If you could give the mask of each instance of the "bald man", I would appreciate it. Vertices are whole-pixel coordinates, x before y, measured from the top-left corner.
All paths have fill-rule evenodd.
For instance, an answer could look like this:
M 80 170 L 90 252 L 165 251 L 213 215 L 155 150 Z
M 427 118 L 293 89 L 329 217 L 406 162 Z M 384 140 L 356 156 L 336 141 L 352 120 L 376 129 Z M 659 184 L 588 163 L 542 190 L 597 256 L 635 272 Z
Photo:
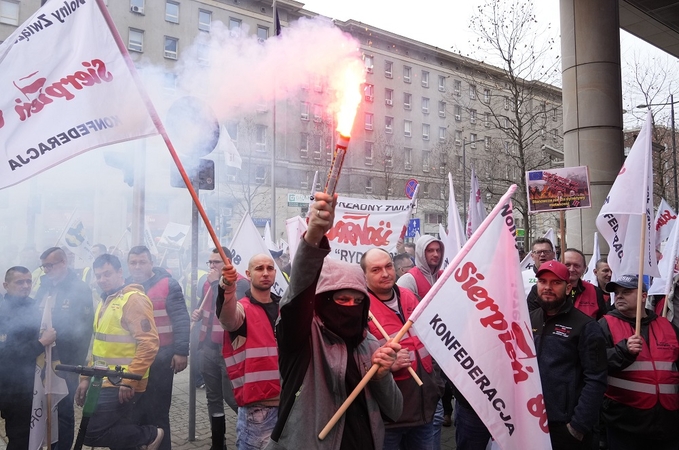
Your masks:
M 250 288 L 240 300 L 236 298 L 237 273 L 229 259 L 224 265 L 219 285 L 219 294 L 217 300 L 217 313 L 225 331 L 223 352 L 229 377 L 232 381 L 235 400 L 238 405 L 237 436 L 237 449 L 242 450 L 261 449 L 267 445 L 272 431 L 277 419 L 280 394 L 280 378 L 278 364 L 277 346 L 274 334 L 274 323 L 278 315 L 278 305 L 281 298 L 270 292 L 276 277 L 276 266 L 270 255 L 258 254 L 250 259 L 246 275 L 250 282 Z

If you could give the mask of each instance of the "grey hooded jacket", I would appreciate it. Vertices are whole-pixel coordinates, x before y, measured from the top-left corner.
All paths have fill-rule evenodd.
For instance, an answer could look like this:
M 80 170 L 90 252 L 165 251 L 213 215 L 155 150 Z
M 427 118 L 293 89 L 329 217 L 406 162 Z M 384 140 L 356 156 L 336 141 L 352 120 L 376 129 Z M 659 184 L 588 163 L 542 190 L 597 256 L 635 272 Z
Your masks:
M 443 264 L 445 252 L 445 248 L 442 241 L 429 235 L 423 235 L 417 240 L 415 248 L 415 266 L 412 270 L 419 270 L 429 282 L 432 286 L 438 278 L 438 273 Z M 427 263 L 425 255 L 425 251 L 428 245 L 434 242 L 438 242 L 441 247 L 441 258 L 433 273 Z M 421 299 L 420 293 L 418 291 L 417 284 L 412 274 L 406 273 L 398 279 L 396 284 L 400 287 L 406 288 L 417 295 Z

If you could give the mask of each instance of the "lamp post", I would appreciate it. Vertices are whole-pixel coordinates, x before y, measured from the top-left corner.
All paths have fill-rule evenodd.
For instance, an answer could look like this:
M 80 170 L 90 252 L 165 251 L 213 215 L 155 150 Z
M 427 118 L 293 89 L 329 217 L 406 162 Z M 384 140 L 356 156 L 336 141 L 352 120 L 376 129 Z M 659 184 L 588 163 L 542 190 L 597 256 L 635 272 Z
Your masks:
M 649 108 L 653 106 L 665 106 L 669 105 L 671 108 L 671 119 L 672 141 L 673 158 L 674 196 L 674 203 L 675 211 L 679 210 L 679 195 L 677 175 L 677 159 L 676 138 L 676 134 L 674 114 L 674 105 L 673 94 L 670 94 L 670 102 L 666 103 L 652 104 L 642 105 L 638 105 L 637 108 Z
M 464 233 L 466 237 L 467 217 L 467 208 L 466 201 L 467 203 L 466 196 L 467 196 L 466 191 L 466 148 L 467 142 L 466 138 L 463 138 L 463 156 L 462 154 L 463 159 L 462 163 L 463 175 L 462 174 L 463 180 L 463 190 L 462 194 L 463 198 L 463 221 Z

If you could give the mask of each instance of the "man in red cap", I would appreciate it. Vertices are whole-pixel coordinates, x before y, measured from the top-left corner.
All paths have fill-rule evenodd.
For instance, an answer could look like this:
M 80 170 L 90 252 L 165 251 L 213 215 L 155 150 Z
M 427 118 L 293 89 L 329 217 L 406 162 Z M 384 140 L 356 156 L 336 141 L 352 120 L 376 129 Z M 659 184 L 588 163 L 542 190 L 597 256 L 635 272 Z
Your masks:
M 607 368 L 605 339 L 602 330 L 593 319 L 574 307 L 569 295 L 572 289 L 568 267 L 553 259 L 541 265 L 537 273 L 537 289 L 539 308 L 530 313 L 552 445 L 554 450 L 590 449 L 597 438 L 593 431 L 598 423 L 599 412 L 607 385 Z

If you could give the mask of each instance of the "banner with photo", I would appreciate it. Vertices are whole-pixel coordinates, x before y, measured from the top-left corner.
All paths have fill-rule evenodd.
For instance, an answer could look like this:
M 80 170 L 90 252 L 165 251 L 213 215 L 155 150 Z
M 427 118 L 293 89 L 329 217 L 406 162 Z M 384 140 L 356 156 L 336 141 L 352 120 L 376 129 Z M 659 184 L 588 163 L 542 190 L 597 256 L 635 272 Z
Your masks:
M 545 212 L 572 209 L 587 208 L 591 207 L 589 178 L 587 165 L 554 169 L 530 171 L 526 172 L 526 181 L 527 185 L 529 213 Z

